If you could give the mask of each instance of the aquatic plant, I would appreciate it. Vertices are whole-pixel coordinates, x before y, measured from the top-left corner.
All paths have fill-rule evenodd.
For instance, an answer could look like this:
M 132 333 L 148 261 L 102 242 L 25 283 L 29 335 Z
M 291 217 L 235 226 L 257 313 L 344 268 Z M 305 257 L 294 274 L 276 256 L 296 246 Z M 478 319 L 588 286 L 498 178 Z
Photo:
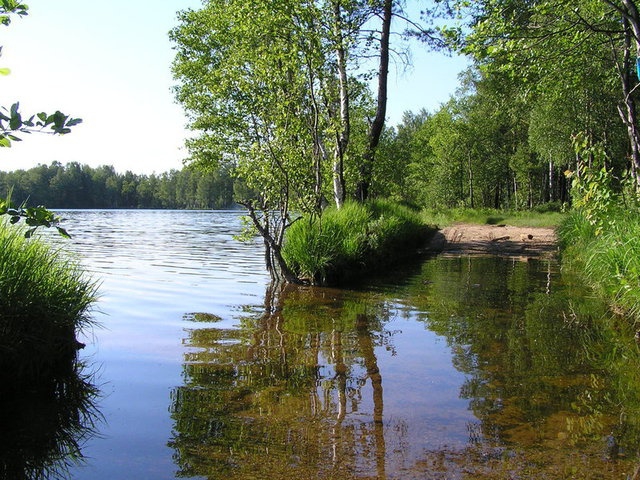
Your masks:
M 79 331 L 92 324 L 90 312 L 97 295 L 97 284 L 87 277 L 80 267 L 61 252 L 54 250 L 38 238 L 26 239 L 22 229 L 0 224 L 0 353 L 0 377 L 4 379 L 9 376 L 22 380 L 49 374 L 61 365 L 67 365 L 68 359 L 74 357 L 79 345 L 75 337 Z

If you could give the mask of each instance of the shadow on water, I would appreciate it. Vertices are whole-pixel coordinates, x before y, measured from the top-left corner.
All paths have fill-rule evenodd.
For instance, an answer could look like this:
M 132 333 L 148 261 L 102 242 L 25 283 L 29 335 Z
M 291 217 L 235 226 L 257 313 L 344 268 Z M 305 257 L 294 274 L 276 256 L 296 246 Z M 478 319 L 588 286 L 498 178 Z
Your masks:
M 524 478 L 638 478 L 638 453 L 640 434 L 640 355 L 628 321 L 613 318 L 569 273 L 561 274 L 555 261 L 479 258 L 434 258 L 402 280 L 376 284 L 360 291 L 298 287 L 266 292 L 264 305 L 246 307 L 235 328 L 216 327 L 215 322 L 187 330 L 182 385 L 172 390 L 170 411 L 175 425 L 170 441 L 179 477 L 246 479 L 313 478 L 433 478 L 437 479 Z
M 66 368 L 53 374 L 39 377 L 32 382 L 3 381 L 2 395 L 0 395 L 0 479 L 7 480 L 69 478 L 69 467 L 83 462 L 82 446 L 88 439 L 93 437 L 102 418 L 96 403 L 100 392 L 93 382 L 93 374 L 88 372 L 87 367 L 74 359 Z

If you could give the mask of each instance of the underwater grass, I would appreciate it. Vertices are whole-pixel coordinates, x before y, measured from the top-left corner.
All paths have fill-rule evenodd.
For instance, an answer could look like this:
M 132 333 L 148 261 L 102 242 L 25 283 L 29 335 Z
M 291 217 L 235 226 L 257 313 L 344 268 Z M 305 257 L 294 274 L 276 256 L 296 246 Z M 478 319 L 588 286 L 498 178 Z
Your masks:
M 12 371 L 21 376 L 44 373 L 51 370 L 62 360 L 74 355 L 77 348 L 76 334 L 92 323 L 90 312 L 97 295 L 97 287 L 74 262 L 36 238 L 25 239 L 22 229 L 1 224 L 0 232 L 0 366 L 2 374 Z
M 563 263 L 569 264 L 580 270 L 587 281 L 594 289 L 598 295 L 604 298 L 617 309 L 633 317 L 635 321 L 640 320 L 640 214 L 620 210 L 613 213 L 602 233 L 596 236 L 596 229 L 580 211 L 573 211 L 557 230 L 563 253 Z
M 390 264 L 415 252 L 428 238 L 432 231 L 425 226 L 419 214 L 407 207 L 389 201 L 375 200 L 365 204 L 347 203 L 340 209 L 330 208 L 324 211 L 322 216 L 305 217 L 300 219 L 288 229 L 282 253 L 287 263 L 299 277 L 307 279 L 314 284 L 336 284 L 355 279 L 364 272 L 373 271 Z

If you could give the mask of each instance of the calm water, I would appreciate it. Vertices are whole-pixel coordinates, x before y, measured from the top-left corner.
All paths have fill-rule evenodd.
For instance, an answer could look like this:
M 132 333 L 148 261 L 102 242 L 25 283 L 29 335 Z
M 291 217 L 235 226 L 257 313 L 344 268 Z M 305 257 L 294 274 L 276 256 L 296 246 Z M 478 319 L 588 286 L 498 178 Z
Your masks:
M 101 297 L 95 317 L 102 326 L 89 333 L 82 355 L 101 393 L 97 406 L 103 417 L 96 434 L 83 444 L 84 465 L 70 469 L 72 479 L 162 479 L 185 478 L 265 479 L 434 478 L 632 478 L 636 468 L 640 419 L 640 357 L 627 323 L 608 319 L 605 310 L 551 260 L 449 257 L 428 259 L 356 289 L 290 288 L 271 292 L 263 266 L 261 243 L 241 244 L 232 239 L 241 226 L 238 212 L 62 211 L 74 240 L 60 244 L 75 253 L 101 286 Z

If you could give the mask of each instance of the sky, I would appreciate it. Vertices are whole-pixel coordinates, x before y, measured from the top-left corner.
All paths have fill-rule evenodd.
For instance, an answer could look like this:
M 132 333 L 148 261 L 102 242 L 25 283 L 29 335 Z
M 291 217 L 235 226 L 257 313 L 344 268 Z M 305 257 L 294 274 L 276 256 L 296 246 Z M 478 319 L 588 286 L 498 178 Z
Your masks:
M 9 149 L 0 149 L 0 171 L 9 171 L 58 161 L 64 164 L 74 161 L 92 166 L 113 165 L 118 172 L 130 171 L 141 174 L 159 173 L 181 168 L 187 153 L 183 146 L 186 135 L 186 119 L 171 90 L 175 83 L 170 72 L 174 54 L 167 32 L 177 25 L 177 11 L 201 6 L 201 0 L 24 0 L 29 6 L 29 16 L 14 19 L 9 27 L 0 27 L 1 67 L 11 68 L 11 75 L 0 77 L 0 105 L 7 108 L 19 100 L 23 115 L 45 111 L 50 114 L 58 110 L 84 121 L 68 135 L 57 136 L 37 134 L 25 135 Z M 457 74 L 468 65 L 464 59 L 427 52 L 424 47 L 414 46 L 411 56 L 412 66 L 407 69 L 392 67 L 390 71 L 387 119 L 389 125 L 398 125 L 405 111 L 416 112 L 423 108 L 433 112 L 454 93 L 458 85 Z

